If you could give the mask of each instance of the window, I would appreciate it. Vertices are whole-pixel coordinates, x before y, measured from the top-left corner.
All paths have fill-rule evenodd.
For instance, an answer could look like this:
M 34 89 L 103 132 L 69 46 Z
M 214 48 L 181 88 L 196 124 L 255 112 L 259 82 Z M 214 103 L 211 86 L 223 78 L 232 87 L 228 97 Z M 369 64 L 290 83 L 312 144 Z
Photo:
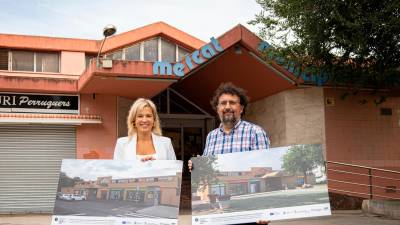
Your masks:
M 19 71 L 34 71 L 34 52 L 20 51 L 13 51 L 12 54 L 12 70 Z
M 125 60 L 134 60 L 139 61 L 140 59 L 140 44 L 135 44 L 137 45 L 134 45 L 125 49 Z
M 189 54 L 189 52 L 182 48 L 178 46 L 178 61 L 179 61 L 183 60 L 185 56 Z
M 0 70 L 8 70 L 8 50 L 2 49 L 0 49 Z
M 145 181 L 148 182 L 154 182 L 154 179 L 156 178 L 145 178 Z
M 171 62 L 176 62 L 176 45 L 173 44 L 163 39 L 161 39 L 161 60 L 173 63 Z
M 59 73 L 59 53 L 44 53 L 40 52 L 20 51 L 12 51 L 11 53 L 12 65 L 11 70 L 16 71 L 21 71 L 44 72 L 50 72 Z
M 108 55 L 108 53 L 106 57 L 107 59 L 118 60 L 122 60 L 122 52 L 123 54 L 122 50 L 121 50 L 114 52 Z
M 238 195 L 245 194 L 247 192 L 247 188 L 246 188 L 245 184 L 235 183 L 229 185 L 229 191 L 231 195 Z
M 50 53 L 36 53 L 36 72 L 55 72 L 53 73 L 59 72 L 59 56 L 58 54 Z
M 160 59 L 167 62 L 174 63 L 183 59 L 188 54 L 188 51 L 172 42 L 165 39 L 159 37 L 155 37 L 155 38 L 138 43 L 110 53 L 105 54 L 107 59 L 118 60 L 146 61 L 154 62 Z
M 96 56 L 86 55 L 85 56 L 85 64 L 86 68 L 88 68 L 92 60 L 96 60 Z
M 144 61 L 158 61 L 158 39 L 156 38 L 151 40 L 146 41 L 143 43 L 144 47 Z

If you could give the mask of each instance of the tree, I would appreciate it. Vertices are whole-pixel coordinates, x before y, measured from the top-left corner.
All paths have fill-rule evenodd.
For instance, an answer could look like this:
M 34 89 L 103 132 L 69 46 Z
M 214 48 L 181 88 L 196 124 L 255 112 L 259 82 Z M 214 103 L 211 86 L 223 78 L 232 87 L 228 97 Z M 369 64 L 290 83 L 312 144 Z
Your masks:
M 249 24 L 261 25 L 260 36 L 272 42 L 273 48 L 268 50 L 273 52 L 274 57 L 282 57 L 288 62 L 296 64 L 300 74 L 307 70 L 318 76 L 325 76 L 320 79 L 327 79 L 330 84 L 350 87 L 355 94 L 360 88 L 387 89 L 397 89 L 400 85 L 400 1 L 395 0 L 270 0 L 256 0 L 263 9 Z
M 219 172 L 216 168 L 215 170 L 216 164 L 217 156 L 213 155 L 212 156 L 202 157 L 192 158 L 193 168 L 192 173 L 191 171 L 192 184 L 192 188 L 198 188 L 202 190 L 208 186 L 218 182 L 218 180 L 217 176 Z
M 322 150 L 322 146 L 319 144 L 311 144 L 309 145 L 296 145 L 291 147 L 288 151 L 283 157 L 283 166 L 284 170 L 290 173 L 295 174 L 300 171 L 304 176 L 304 180 L 307 184 L 307 173 L 311 172 L 315 168 L 319 166 L 324 166 L 324 162 Z
M 62 191 L 61 190 L 61 187 L 72 187 L 78 182 L 82 181 L 84 180 L 78 177 L 71 178 L 68 176 L 67 176 L 65 172 L 61 172 L 60 174 L 59 181 L 58 192 Z

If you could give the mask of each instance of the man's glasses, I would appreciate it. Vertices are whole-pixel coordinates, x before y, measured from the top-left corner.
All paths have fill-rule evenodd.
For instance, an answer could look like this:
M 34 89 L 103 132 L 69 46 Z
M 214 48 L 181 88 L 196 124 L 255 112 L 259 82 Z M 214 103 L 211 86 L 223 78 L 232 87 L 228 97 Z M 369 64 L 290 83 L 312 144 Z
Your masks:
M 232 106 L 234 106 L 240 103 L 237 101 L 230 100 L 228 101 L 222 101 L 218 103 L 218 106 L 222 107 L 226 107 L 228 104 Z

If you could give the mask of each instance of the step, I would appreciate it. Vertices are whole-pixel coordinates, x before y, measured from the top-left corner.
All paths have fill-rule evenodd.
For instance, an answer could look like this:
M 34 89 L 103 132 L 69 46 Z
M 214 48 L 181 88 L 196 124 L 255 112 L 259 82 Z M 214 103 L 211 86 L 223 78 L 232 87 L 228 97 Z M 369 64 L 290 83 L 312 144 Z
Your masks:
M 386 216 L 393 219 L 400 219 L 400 200 L 363 200 L 362 207 L 363 212 L 371 214 L 381 215 Z

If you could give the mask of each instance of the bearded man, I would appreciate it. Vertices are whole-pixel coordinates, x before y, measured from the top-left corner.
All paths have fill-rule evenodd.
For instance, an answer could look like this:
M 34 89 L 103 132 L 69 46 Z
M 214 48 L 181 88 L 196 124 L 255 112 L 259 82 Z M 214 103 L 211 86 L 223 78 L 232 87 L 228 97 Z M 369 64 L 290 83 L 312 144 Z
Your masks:
M 203 152 L 203 156 L 208 156 L 212 155 L 255 150 L 265 150 L 269 149 L 270 141 L 264 129 L 252 123 L 242 120 L 242 116 L 244 116 L 246 107 L 248 103 L 248 99 L 243 89 L 237 87 L 231 83 L 222 83 L 214 93 L 214 95 L 211 101 L 211 105 L 218 114 L 221 123 L 219 127 L 211 131 L 207 136 L 205 147 Z M 259 220 L 256 224 L 269 224 L 270 221 L 264 220 Z M 192 161 L 188 160 L 188 165 L 190 172 L 192 169 Z M 248 223 L 252 225 L 256 223 Z
M 265 131 L 261 127 L 241 119 L 245 113 L 245 109 L 248 103 L 248 98 L 245 94 L 244 90 L 235 86 L 231 83 L 222 83 L 215 92 L 211 102 L 211 104 L 218 114 L 221 121 L 221 123 L 219 127 L 213 130 L 208 134 L 204 151 L 203 156 L 237 152 L 267 149 L 269 148 L 270 141 Z

